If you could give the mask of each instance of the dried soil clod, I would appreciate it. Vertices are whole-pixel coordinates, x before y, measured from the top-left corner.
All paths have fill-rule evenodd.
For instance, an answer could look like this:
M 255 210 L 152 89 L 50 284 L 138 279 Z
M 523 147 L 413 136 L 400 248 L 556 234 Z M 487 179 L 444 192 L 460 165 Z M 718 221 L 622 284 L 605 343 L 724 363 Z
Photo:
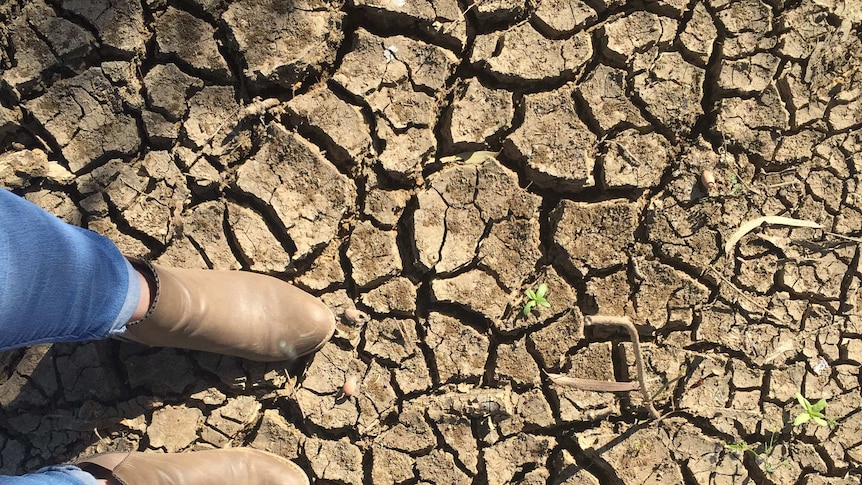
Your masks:
M 515 408 L 512 389 L 507 387 L 502 389 L 486 388 L 460 390 L 443 394 L 424 397 L 415 401 L 416 406 L 427 408 L 427 415 L 436 421 L 445 419 L 445 416 L 460 416 L 475 419 L 483 419 L 489 417 L 507 418 L 513 416 Z

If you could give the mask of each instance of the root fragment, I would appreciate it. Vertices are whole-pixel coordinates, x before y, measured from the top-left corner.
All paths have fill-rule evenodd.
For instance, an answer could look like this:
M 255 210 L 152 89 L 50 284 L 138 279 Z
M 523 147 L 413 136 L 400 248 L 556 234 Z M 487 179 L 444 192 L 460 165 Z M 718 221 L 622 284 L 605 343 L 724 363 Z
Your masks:
M 627 330 L 632 340 L 635 357 L 639 386 L 644 398 L 647 408 L 654 419 L 658 419 L 660 415 L 652 403 L 652 399 L 646 386 L 645 374 L 642 353 L 638 333 L 634 325 L 628 317 L 594 315 L 585 317 L 585 326 L 590 325 L 607 325 L 623 327 Z

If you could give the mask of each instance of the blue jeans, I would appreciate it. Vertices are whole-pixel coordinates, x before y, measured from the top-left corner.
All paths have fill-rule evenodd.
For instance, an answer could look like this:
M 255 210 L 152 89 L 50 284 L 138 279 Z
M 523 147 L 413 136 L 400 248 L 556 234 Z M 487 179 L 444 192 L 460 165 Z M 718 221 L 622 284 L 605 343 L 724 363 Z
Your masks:
M 42 468 L 34 473 L 18 477 L 8 476 L 0 476 L 0 485 L 99 485 L 94 476 L 73 465 L 61 465 Z
M 67 224 L 35 205 L 5 190 L 0 188 L 0 351 L 41 343 L 82 341 L 106 338 L 121 333 L 137 306 L 141 288 L 134 269 L 111 241 L 93 232 Z M 94 477 L 73 466 L 45 467 L 36 473 L 20 477 L 0 477 L 0 485 L 95 485 Z

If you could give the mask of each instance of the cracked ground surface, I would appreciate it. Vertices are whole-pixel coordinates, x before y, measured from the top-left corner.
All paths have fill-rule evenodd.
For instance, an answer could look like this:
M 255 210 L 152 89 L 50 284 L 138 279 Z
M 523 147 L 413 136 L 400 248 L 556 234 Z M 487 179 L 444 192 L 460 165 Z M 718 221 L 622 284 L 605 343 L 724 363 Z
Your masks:
M 852 484 L 862 475 L 862 330 L 859 238 L 862 234 L 862 7 L 852 0 L 535 0 L 353 0 L 345 3 L 325 0 L 7 0 L 0 4 L 0 174 L 3 184 L 62 218 L 108 236 L 126 253 L 184 267 L 249 270 L 276 275 L 320 296 L 341 319 L 335 339 L 304 363 L 261 364 L 204 353 L 109 342 L 39 346 L 0 354 L 0 473 L 15 474 L 107 450 L 176 451 L 250 445 L 293 459 L 320 483 Z M 640 392 L 602 393 L 558 385 L 547 373 L 602 380 L 635 380 L 634 353 L 626 334 L 585 326 L 585 315 L 626 315 L 635 321 L 644 347 L 647 386 L 663 419 L 651 420 Z M 826 401 L 836 427 L 792 426 L 797 394 Z M 771 214 L 813 221 L 823 229 L 765 226 L 746 235 L 725 254 L 724 246 L 742 222 Z M 523 316 L 524 291 L 545 282 L 551 306 Z M 347 399 L 337 394 L 348 379 L 358 384 Z M 751 452 L 725 448 L 745 441 Z

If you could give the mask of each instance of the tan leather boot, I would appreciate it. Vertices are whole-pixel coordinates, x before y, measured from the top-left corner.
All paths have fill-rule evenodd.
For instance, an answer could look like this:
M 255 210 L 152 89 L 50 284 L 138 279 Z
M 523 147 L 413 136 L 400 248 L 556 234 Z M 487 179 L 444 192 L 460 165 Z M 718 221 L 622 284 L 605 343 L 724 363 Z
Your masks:
M 286 459 L 268 452 L 247 448 L 234 448 L 170 454 L 137 452 L 127 453 L 109 453 L 93 456 L 76 465 L 98 478 L 113 478 L 125 485 L 308 485 L 309 481 L 303 470 L 297 465 Z
M 273 277 L 249 272 L 181 269 L 157 266 L 145 261 L 129 258 L 133 265 L 155 282 L 155 297 L 149 312 L 141 320 L 129 324 L 120 338 L 152 346 L 200 350 L 241 357 L 257 361 L 277 361 L 294 359 L 318 350 L 333 334 L 335 327 L 335 317 L 319 299 L 287 283 Z

